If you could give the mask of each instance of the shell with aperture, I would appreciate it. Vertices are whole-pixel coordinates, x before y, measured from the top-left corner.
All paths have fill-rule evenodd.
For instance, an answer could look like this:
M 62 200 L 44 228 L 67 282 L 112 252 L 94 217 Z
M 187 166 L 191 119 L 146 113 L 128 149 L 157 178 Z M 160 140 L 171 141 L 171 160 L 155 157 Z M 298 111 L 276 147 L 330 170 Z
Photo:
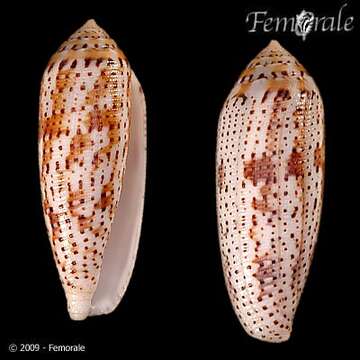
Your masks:
M 44 215 L 53 254 L 67 300 L 69 314 L 73 320 L 82 320 L 88 316 L 111 312 L 115 308 L 124 293 L 134 265 L 140 232 L 144 194 L 146 146 L 145 131 L 145 103 L 142 90 L 123 53 L 105 31 L 98 26 L 94 20 L 89 20 L 67 40 L 51 58 L 42 78 L 40 101 L 39 150 L 40 178 Z

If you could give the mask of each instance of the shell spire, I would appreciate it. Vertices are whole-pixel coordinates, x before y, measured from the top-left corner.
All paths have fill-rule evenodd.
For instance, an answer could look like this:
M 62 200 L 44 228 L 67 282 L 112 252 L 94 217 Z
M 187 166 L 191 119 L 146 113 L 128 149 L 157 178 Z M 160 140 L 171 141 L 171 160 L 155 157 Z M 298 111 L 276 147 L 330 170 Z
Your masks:
M 279 58 L 277 57 L 289 58 L 286 60 L 295 61 L 297 60 L 276 40 L 271 40 L 268 45 L 268 46 L 263 49 L 257 56 L 256 58 L 262 57 L 266 59 L 273 57 Z
M 95 21 L 94 19 L 89 19 L 83 26 L 82 28 L 99 28 L 99 27 Z
M 145 171 L 145 101 L 139 85 L 124 55 L 107 33 L 96 24 L 94 20 L 89 20 L 67 40 L 51 58 L 43 76 L 40 98 L 39 157 L 41 187 L 44 215 L 54 257 L 66 295 L 70 317 L 75 320 L 83 320 L 89 315 L 108 313 L 115 308 L 125 290 L 131 274 L 137 249 L 142 213 Z M 121 218 L 129 211 L 127 221 L 134 227 L 124 231 L 125 225 L 114 227 L 115 214 L 117 213 L 121 203 Z M 127 181 L 126 176 L 132 176 L 133 168 L 137 169 L 140 180 L 134 178 L 133 183 L 138 182 L 137 190 Z M 109 236 L 112 240 L 112 253 L 117 254 L 116 265 L 111 255 L 106 252 Z M 138 160 L 128 161 L 130 151 L 140 152 Z M 111 277 L 119 280 L 109 289 L 106 285 Z M 133 199 L 132 209 L 123 201 L 124 197 Z M 130 132 L 137 135 L 130 141 Z M 130 168 L 130 173 L 126 175 L 126 168 Z M 130 103 L 136 104 L 131 111 Z M 118 219 L 115 223 L 123 223 Z M 111 269 L 111 274 L 105 269 Z
M 269 45 L 256 56 L 241 74 L 225 103 L 219 119 L 216 162 L 217 170 L 217 207 L 219 236 L 224 274 L 228 291 L 234 310 L 247 333 L 258 339 L 271 342 L 282 342 L 288 339 L 292 329 L 293 319 L 303 290 L 310 266 L 319 229 L 324 179 L 324 112 L 320 94 L 313 80 L 299 62 L 276 41 L 271 41 Z
M 285 51 L 285 50 L 280 44 L 277 40 L 271 40 L 267 47 L 264 49 L 270 49 L 274 51 Z
M 110 38 L 106 31 L 104 30 L 99 26 L 97 24 L 94 19 L 90 19 L 81 27 L 75 32 L 71 35 L 69 39 L 75 39 L 80 40 L 80 38 L 82 38 L 86 37 L 91 39 L 92 35 L 95 39 L 102 38 Z

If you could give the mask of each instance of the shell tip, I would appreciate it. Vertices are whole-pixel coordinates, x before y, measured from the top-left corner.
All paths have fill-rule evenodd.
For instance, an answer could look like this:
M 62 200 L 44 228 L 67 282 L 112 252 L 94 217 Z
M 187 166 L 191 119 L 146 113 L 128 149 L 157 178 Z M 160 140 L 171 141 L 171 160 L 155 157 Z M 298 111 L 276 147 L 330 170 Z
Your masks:
M 72 295 L 71 297 L 71 294 L 69 298 L 68 296 L 68 311 L 71 319 L 73 320 L 80 321 L 86 319 L 89 315 L 91 308 L 91 298 L 84 298 L 80 296 Z
M 261 333 L 259 327 L 252 329 L 254 331 L 250 332 L 246 329 L 245 329 L 248 334 L 249 335 L 254 338 L 263 341 L 273 343 L 280 343 L 288 341 L 290 337 L 291 333 L 291 329 L 286 330 L 284 329 L 278 332 L 276 336 L 274 336 L 273 332 L 265 331 L 265 332 L 261 330 Z
M 271 40 L 268 46 L 270 48 L 277 49 L 282 48 L 280 44 L 277 40 Z
M 89 19 L 84 25 L 84 27 L 91 27 L 93 28 L 98 26 L 95 21 L 94 19 Z
M 77 312 L 71 312 L 69 311 L 70 318 L 75 321 L 80 321 L 85 320 L 88 316 L 89 313 L 87 312 L 81 312 L 83 313 Z

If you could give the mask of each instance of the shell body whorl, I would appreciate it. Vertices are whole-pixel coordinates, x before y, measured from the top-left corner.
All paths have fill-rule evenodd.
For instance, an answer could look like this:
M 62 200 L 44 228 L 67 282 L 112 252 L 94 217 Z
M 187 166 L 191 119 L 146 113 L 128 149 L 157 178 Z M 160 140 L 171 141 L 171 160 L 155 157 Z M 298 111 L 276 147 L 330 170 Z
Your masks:
M 322 198 L 324 162 L 324 117 L 322 100 L 313 80 L 299 62 L 276 42 L 272 41 L 245 69 L 226 100 L 219 119 L 216 162 L 218 227 L 223 267 L 228 292 L 235 311 L 245 330 L 252 336 L 264 341 L 279 342 L 287 340 L 290 336 L 294 315 L 305 283 L 312 257 L 319 227 Z
M 97 26 L 93 20 L 89 20 L 65 42 L 51 58 L 42 78 L 40 101 L 39 152 L 40 177 L 44 216 L 54 257 L 67 298 L 69 314 L 73 320 L 82 320 L 92 312 L 92 299 L 97 288 L 104 257 L 104 253 L 120 198 L 127 162 L 130 132 L 130 117 L 132 73 L 129 64 L 122 52 L 104 30 Z

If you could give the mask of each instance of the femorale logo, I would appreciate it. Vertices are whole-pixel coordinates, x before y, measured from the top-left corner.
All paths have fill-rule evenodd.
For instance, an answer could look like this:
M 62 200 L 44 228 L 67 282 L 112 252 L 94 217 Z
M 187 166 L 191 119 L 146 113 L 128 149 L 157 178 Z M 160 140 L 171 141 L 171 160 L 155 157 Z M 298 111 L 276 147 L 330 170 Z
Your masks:
M 313 12 L 304 10 L 292 17 L 276 17 L 268 16 L 268 11 L 253 11 L 248 13 L 245 22 L 250 25 L 248 32 L 255 32 L 259 31 L 268 32 L 292 32 L 301 37 L 304 42 L 309 32 L 341 32 L 343 31 L 348 32 L 354 29 L 354 16 L 344 16 L 344 8 L 349 5 L 345 2 L 340 8 L 336 16 L 316 16 Z

